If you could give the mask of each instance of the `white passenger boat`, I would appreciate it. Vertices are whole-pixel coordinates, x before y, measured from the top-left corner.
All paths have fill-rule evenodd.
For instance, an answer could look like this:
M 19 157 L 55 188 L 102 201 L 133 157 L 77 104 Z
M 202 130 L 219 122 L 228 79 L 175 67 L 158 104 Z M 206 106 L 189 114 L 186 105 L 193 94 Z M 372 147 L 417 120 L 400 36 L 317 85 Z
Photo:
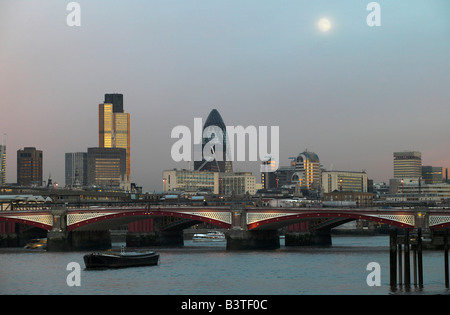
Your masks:
M 193 239 L 194 242 L 206 242 L 208 241 L 212 242 L 225 241 L 225 235 L 223 232 L 215 231 L 209 231 L 209 232 L 202 234 L 194 234 Z

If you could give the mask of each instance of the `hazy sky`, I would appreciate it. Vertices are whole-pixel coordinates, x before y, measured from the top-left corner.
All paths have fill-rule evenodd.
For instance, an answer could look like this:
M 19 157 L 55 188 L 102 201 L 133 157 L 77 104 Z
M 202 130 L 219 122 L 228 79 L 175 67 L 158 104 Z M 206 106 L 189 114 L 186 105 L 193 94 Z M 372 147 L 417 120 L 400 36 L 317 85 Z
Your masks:
M 317 1 L 303 0 L 81 0 L 81 26 L 69 27 L 66 23 L 68 0 L 0 0 L 0 135 L 7 133 L 7 182 L 16 182 L 16 150 L 32 145 L 44 151 L 44 180 L 51 173 L 53 180 L 64 184 L 64 153 L 83 151 L 98 145 L 98 104 L 103 102 L 105 93 L 123 93 L 125 111 L 131 114 L 131 153 L 132 181 L 150 191 L 162 189 L 162 170 L 176 167 L 187 168 L 189 164 L 173 162 L 169 151 L 177 139 L 171 139 L 171 130 L 179 124 L 193 128 L 194 117 L 205 118 L 214 107 L 219 110 L 226 125 L 280 126 L 280 164 L 287 165 L 291 156 L 295 156 L 306 149 L 316 152 L 326 169 L 366 171 L 376 181 L 387 181 L 392 175 L 393 151 L 414 150 L 422 151 L 423 165 L 450 166 L 450 0 L 380 0 L 381 26 L 369 27 L 366 22 L 368 0 Z M 234 164 L 234 170 L 251 170 L 259 180 L 259 162 Z M 323 16 L 331 21 L 331 30 L 321 33 L 316 24 Z

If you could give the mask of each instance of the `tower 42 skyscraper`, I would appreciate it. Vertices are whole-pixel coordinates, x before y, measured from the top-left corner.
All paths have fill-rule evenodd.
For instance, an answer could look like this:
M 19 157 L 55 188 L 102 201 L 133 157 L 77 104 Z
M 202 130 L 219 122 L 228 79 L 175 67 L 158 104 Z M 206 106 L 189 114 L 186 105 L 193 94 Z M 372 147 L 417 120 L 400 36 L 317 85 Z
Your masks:
M 123 111 L 123 94 L 105 94 L 105 100 L 103 104 L 99 104 L 99 148 L 121 148 L 126 149 L 126 181 L 130 181 L 131 166 L 130 165 L 130 114 Z

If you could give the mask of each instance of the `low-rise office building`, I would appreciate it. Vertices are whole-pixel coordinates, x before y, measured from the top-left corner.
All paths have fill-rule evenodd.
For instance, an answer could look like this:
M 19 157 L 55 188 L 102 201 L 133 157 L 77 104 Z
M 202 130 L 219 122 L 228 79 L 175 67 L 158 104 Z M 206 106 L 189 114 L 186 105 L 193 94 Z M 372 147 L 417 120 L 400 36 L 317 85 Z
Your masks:
M 195 171 L 183 169 L 182 170 L 175 169 L 171 170 L 167 170 L 163 172 L 163 192 L 182 192 L 191 195 L 199 193 L 207 193 L 224 195 L 242 195 L 247 194 L 254 195 L 256 192 L 255 176 L 248 172 L 224 172 L 200 171 Z
M 335 191 L 354 192 L 368 192 L 368 181 L 367 174 L 364 172 L 340 171 L 322 171 L 322 188 L 324 193 L 327 193 Z

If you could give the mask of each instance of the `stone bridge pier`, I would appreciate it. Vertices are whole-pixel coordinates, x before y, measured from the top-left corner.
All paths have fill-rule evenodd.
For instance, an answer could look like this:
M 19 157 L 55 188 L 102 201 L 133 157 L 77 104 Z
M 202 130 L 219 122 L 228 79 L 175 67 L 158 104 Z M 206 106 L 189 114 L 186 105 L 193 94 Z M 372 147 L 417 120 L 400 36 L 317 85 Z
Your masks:
M 71 249 L 67 228 L 67 210 L 62 207 L 54 209 L 50 211 L 53 218 L 53 229 L 47 232 L 47 251 L 66 251 Z
M 163 227 L 168 223 L 162 222 L 163 217 L 154 217 L 152 223 L 153 227 L 153 231 L 136 232 L 132 232 L 128 231 L 126 235 L 126 247 L 150 247 L 154 246 L 171 247 L 183 247 L 184 245 L 183 228 L 186 227 L 182 225 L 166 229 Z M 185 226 L 189 227 L 190 225 Z
M 286 231 L 285 236 L 285 246 L 328 246 L 332 245 L 331 229 L 325 229 L 321 230 L 316 230 L 312 232 L 306 232 Z
M 234 206 L 231 209 L 232 226 L 226 233 L 226 239 L 227 243 L 226 248 L 228 250 L 242 250 L 265 249 L 276 249 L 280 248 L 280 242 L 278 230 L 248 230 L 247 225 L 247 212 L 244 207 Z

